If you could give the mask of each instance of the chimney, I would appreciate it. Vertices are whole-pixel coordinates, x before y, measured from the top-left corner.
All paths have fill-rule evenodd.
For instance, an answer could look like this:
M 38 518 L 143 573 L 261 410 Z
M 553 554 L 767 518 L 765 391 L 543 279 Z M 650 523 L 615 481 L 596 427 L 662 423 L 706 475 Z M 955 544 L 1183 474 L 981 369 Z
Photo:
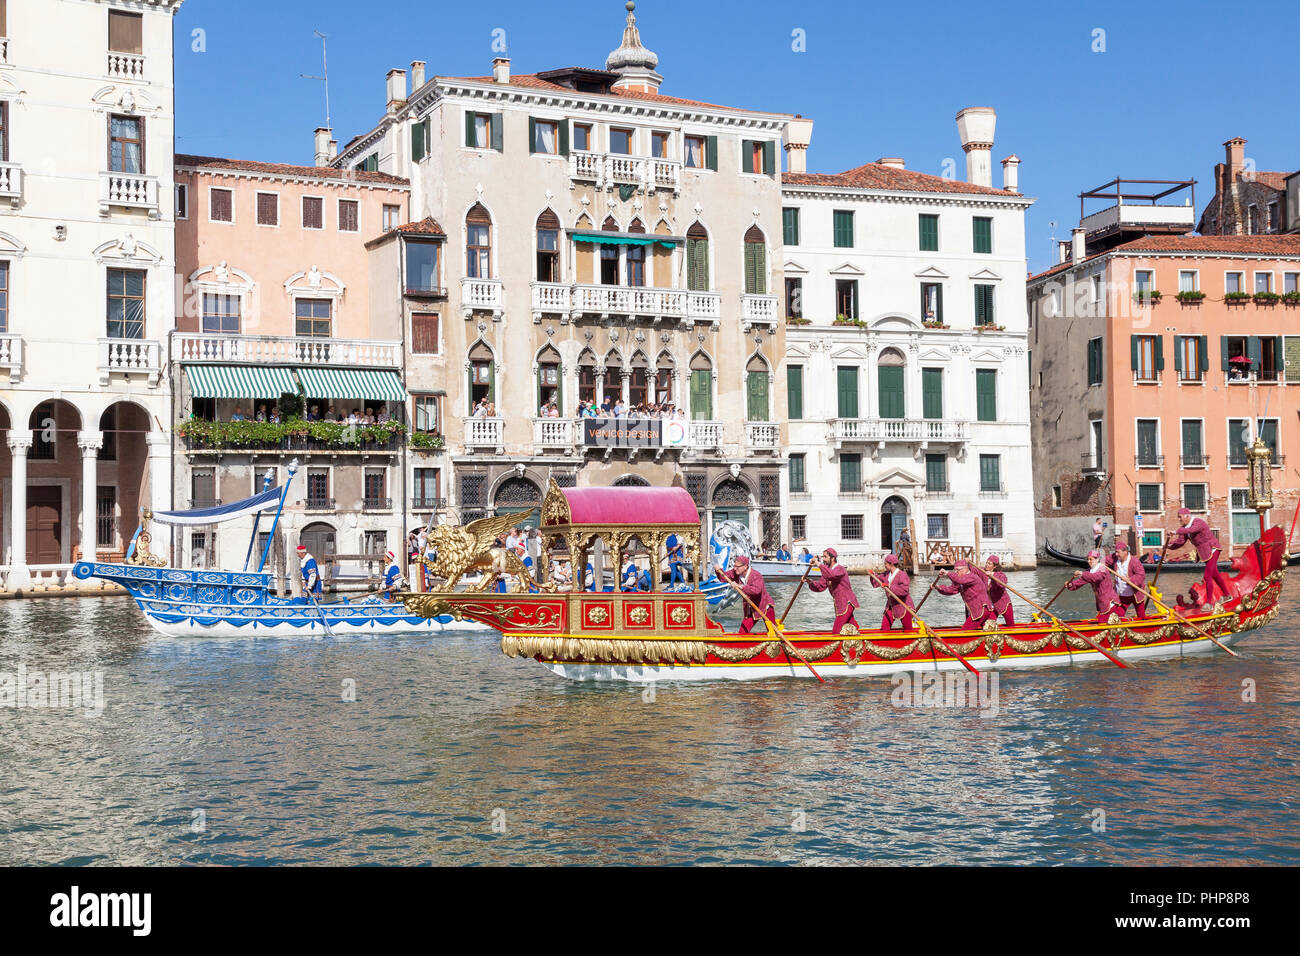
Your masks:
M 956 115 L 962 147 L 966 153 L 967 165 L 967 182 L 976 185 L 991 187 L 991 151 L 993 146 L 996 121 L 996 110 L 984 107 L 965 108 Z
M 328 166 L 332 157 L 329 149 L 330 139 L 332 131 L 328 128 L 320 127 L 315 130 L 314 141 L 315 152 L 314 157 L 314 166 L 319 167 Z
M 814 121 L 797 115 L 795 119 L 787 123 L 785 131 L 785 143 L 784 148 L 787 155 L 787 171 L 791 173 L 807 173 L 806 154 L 810 142 L 813 129 Z
M 1069 260 L 1070 243 L 1062 240 L 1057 240 L 1057 258 L 1058 264 L 1064 264 Z
M 411 71 L 411 92 L 413 93 L 421 88 L 426 83 L 425 76 L 426 61 L 412 61 L 410 65 Z
M 1235 137 L 1224 143 L 1226 155 L 1226 166 L 1224 182 L 1225 187 L 1229 187 L 1234 184 L 1244 168 L 1244 147 L 1247 141 L 1239 137 Z
M 407 98 L 406 85 L 406 71 L 398 69 L 388 71 L 387 77 L 387 109 L 390 114 L 396 111 L 398 107 L 404 104 Z
M 1078 264 L 1085 258 L 1086 252 L 1086 230 L 1082 227 L 1077 227 L 1072 230 L 1071 248 L 1070 259 L 1073 264 Z
M 904 159 L 899 157 L 883 157 L 876 160 L 876 164 L 898 169 L 905 169 Z
M 511 76 L 510 71 L 510 59 L 507 57 L 498 57 L 493 60 L 493 74 L 494 82 L 501 84 L 509 84 Z
M 1018 185 L 1018 167 L 1021 162 L 1017 156 L 1013 154 L 1002 160 L 1003 174 L 1003 189 L 1008 193 L 1019 194 Z
M 328 156 L 330 161 L 332 162 L 337 158 L 338 148 L 338 143 L 336 140 L 330 139 L 328 146 Z

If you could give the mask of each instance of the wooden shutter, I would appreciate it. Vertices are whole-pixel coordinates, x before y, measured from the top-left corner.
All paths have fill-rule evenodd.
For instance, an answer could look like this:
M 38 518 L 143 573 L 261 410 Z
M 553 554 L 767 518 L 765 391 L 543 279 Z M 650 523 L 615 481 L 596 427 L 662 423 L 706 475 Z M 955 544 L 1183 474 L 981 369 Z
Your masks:
M 278 196 L 270 193 L 258 193 L 256 199 L 257 221 L 258 225 L 278 226 Z
M 491 147 L 494 151 L 503 152 L 503 113 L 490 114 L 490 125 Z
M 1198 463 L 1202 453 L 1202 440 L 1201 423 L 1197 421 L 1182 421 L 1182 427 L 1181 444 L 1183 457 L 1190 463 Z
M 1226 372 L 1230 369 L 1228 336 L 1221 336 L 1221 354 L 1222 370 Z
M 753 151 L 754 141 L 745 139 L 747 140 L 742 140 L 741 159 L 742 157 L 742 172 L 751 173 L 758 171 L 752 168 L 753 162 Z
M 1163 371 L 1165 367 L 1165 362 L 1163 348 L 1163 336 L 1154 336 L 1154 358 L 1155 370 L 1158 372 Z
M 319 229 L 323 228 L 323 200 L 318 197 L 302 197 L 302 224 L 304 228 Z
M 429 128 L 427 119 L 418 123 L 413 124 L 411 128 L 411 156 L 412 162 L 419 163 L 426 155 L 428 132 Z
M 992 422 L 997 420 L 996 383 L 997 370 L 981 369 L 976 369 L 977 397 L 977 420 Z
M 690 400 L 691 404 L 691 416 L 693 420 L 707 421 L 712 419 L 711 384 L 711 371 L 706 369 L 696 369 L 691 372 Z
M 937 251 L 938 247 L 937 224 L 938 216 L 931 214 L 919 214 L 919 245 L 921 251 Z
M 426 354 L 437 354 L 439 350 L 438 332 L 439 322 L 439 315 L 435 313 L 417 313 L 412 315 L 412 349 L 415 353 Z
M 775 142 L 771 141 L 762 144 L 763 166 L 763 173 L 770 176 L 775 175 Z
M 1188 337 L 1180 336 L 1174 336 L 1175 352 L 1175 370 L 1181 373 L 1184 368 L 1183 354 L 1184 348 L 1184 340 Z
M 1262 350 L 1260 338 L 1257 336 L 1249 336 L 1247 339 L 1247 355 L 1251 363 L 1251 371 L 1257 373 L 1260 371 L 1262 360 Z
M 973 251 L 977 253 L 991 253 L 991 219 L 984 217 L 973 217 Z
M 713 172 L 718 170 L 718 136 L 708 136 L 705 141 L 705 155 L 706 167 Z
M 570 156 L 570 122 L 567 120 L 563 120 L 558 123 L 559 132 L 558 136 L 559 140 L 559 154 L 566 157 Z
M 785 208 L 783 212 L 783 243 L 788 246 L 797 246 L 799 242 L 799 210 L 795 208 Z
M 1000 471 L 1000 455 L 980 455 L 980 478 L 982 491 L 999 491 L 1001 486 Z
M 896 366 L 878 367 L 879 417 L 883 419 L 903 419 L 905 415 L 904 388 L 904 368 Z
M 468 109 L 465 114 L 465 145 L 468 147 L 476 147 L 476 114 Z
M 142 52 L 142 14 L 110 10 L 108 16 L 109 51 L 140 55 Z
M 529 116 L 528 139 L 528 145 L 529 153 L 532 154 L 536 152 L 536 130 L 537 122 L 535 118 Z
M 1202 372 L 1208 371 L 1209 367 L 1208 350 L 1208 336 L 1203 335 L 1199 337 L 1199 348 L 1200 368 Z
M 769 420 L 768 402 L 769 384 L 767 372 L 749 372 L 747 376 L 747 421 L 764 422 Z
M 1130 335 L 1131 369 L 1134 371 L 1138 371 L 1140 367 L 1140 339 L 1143 337 L 1136 335 Z
M 837 367 L 838 409 L 838 419 L 855 419 L 859 418 L 858 403 L 858 367 Z
M 923 404 L 923 418 L 930 420 L 938 420 L 943 418 L 942 369 L 922 369 Z
M 803 397 L 802 393 L 803 379 L 803 366 L 791 365 L 787 367 L 787 384 L 788 416 L 789 420 L 801 420 L 803 416 Z

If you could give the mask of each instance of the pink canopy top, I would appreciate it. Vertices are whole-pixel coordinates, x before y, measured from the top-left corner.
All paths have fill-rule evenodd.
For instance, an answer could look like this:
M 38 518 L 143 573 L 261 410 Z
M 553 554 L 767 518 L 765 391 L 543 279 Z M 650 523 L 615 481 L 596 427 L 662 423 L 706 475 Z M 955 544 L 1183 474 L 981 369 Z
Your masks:
M 569 505 L 572 524 L 699 525 L 699 516 L 693 498 L 685 489 L 678 487 L 659 488 L 649 487 L 604 487 L 600 488 L 571 488 L 561 489 Z

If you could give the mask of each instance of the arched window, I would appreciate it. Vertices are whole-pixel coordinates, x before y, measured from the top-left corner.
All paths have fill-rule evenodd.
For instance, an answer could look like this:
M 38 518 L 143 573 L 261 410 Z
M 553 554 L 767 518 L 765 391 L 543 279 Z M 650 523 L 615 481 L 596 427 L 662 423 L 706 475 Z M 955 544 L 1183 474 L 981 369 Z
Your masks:
M 613 487 L 650 487 L 651 483 L 646 479 L 637 475 L 626 475 L 621 477 L 614 482 Z
M 600 248 L 601 270 L 601 285 L 619 285 L 619 246 L 611 244 L 602 244 Z M 606 219 L 602 227 L 602 231 L 611 232 L 618 232 L 619 228 L 612 216 Z
M 519 516 L 518 527 L 525 529 L 540 527 L 540 511 L 542 496 L 540 489 L 533 481 L 522 477 L 511 477 L 500 484 L 493 497 L 493 505 L 497 515 L 515 514 Z
M 484 343 L 480 341 L 469 351 L 469 413 L 473 415 L 480 401 L 485 400 L 489 403 L 495 403 L 495 389 L 494 356 L 491 349 Z
M 639 350 L 632 356 L 629 383 L 629 404 L 634 408 L 645 403 L 648 398 L 648 358 Z
M 703 421 L 711 421 L 713 417 L 712 388 L 712 362 L 706 354 L 698 352 L 691 358 L 691 373 L 690 398 L 692 420 Z
M 697 220 L 687 232 L 687 255 L 688 289 L 692 291 L 710 291 L 709 270 L 709 240 L 707 230 Z
M 597 402 L 596 383 L 596 356 L 589 350 L 584 350 L 578 360 L 578 400 L 582 403 L 593 404 Z
M 476 203 L 468 212 L 466 218 L 467 268 L 466 276 L 470 278 L 488 279 L 492 277 L 491 262 L 491 219 L 487 211 L 480 203 Z
M 630 287 L 644 287 L 646 283 L 646 246 L 628 245 L 626 249 L 626 272 L 627 280 L 626 284 Z M 644 225 L 639 218 L 633 220 L 627 229 L 629 233 L 645 234 L 646 230 Z
M 548 345 L 538 355 L 537 405 L 539 417 L 550 417 L 552 402 L 555 406 L 555 416 L 563 415 L 562 387 L 562 366 L 560 353 L 552 346 Z
M 893 348 L 888 348 L 880 353 L 877 365 L 879 405 L 879 416 L 883 419 L 902 419 L 906 417 L 904 382 L 906 360 L 901 352 Z
M 756 422 L 765 422 L 769 420 L 769 368 L 764 359 L 756 353 L 749 361 L 746 368 L 747 421 Z
M 602 399 L 608 401 L 611 407 L 622 398 L 622 370 L 623 366 L 622 357 L 615 351 L 610 350 L 605 359 L 604 392 Z
M 663 406 L 673 403 L 673 384 L 675 369 L 675 362 L 670 353 L 665 351 L 660 354 L 657 360 L 657 367 L 655 375 L 653 403 Z
M 745 233 L 744 242 L 745 293 L 753 295 L 766 294 L 766 272 L 765 239 L 763 232 L 755 224 Z
M 555 213 L 549 207 L 539 217 L 536 224 L 537 244 L 537 282 L 560 283 L 559 241 L 560 223 Z

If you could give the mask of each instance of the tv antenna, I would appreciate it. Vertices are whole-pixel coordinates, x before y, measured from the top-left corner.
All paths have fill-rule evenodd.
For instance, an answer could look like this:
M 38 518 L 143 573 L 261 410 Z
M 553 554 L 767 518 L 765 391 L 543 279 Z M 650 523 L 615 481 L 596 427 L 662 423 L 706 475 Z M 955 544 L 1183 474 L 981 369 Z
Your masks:
M 301 78 L 318 81 L 324 84 L 326 119 L 325 128 L 331 129 L 328 87 L 328 73 L 326 44 L 327 36 L 318 30 L 313 30 L 314 35 L 322 40 L 322 51 L 323 75 L 318 76 L 306 74 L 300 74 Z

